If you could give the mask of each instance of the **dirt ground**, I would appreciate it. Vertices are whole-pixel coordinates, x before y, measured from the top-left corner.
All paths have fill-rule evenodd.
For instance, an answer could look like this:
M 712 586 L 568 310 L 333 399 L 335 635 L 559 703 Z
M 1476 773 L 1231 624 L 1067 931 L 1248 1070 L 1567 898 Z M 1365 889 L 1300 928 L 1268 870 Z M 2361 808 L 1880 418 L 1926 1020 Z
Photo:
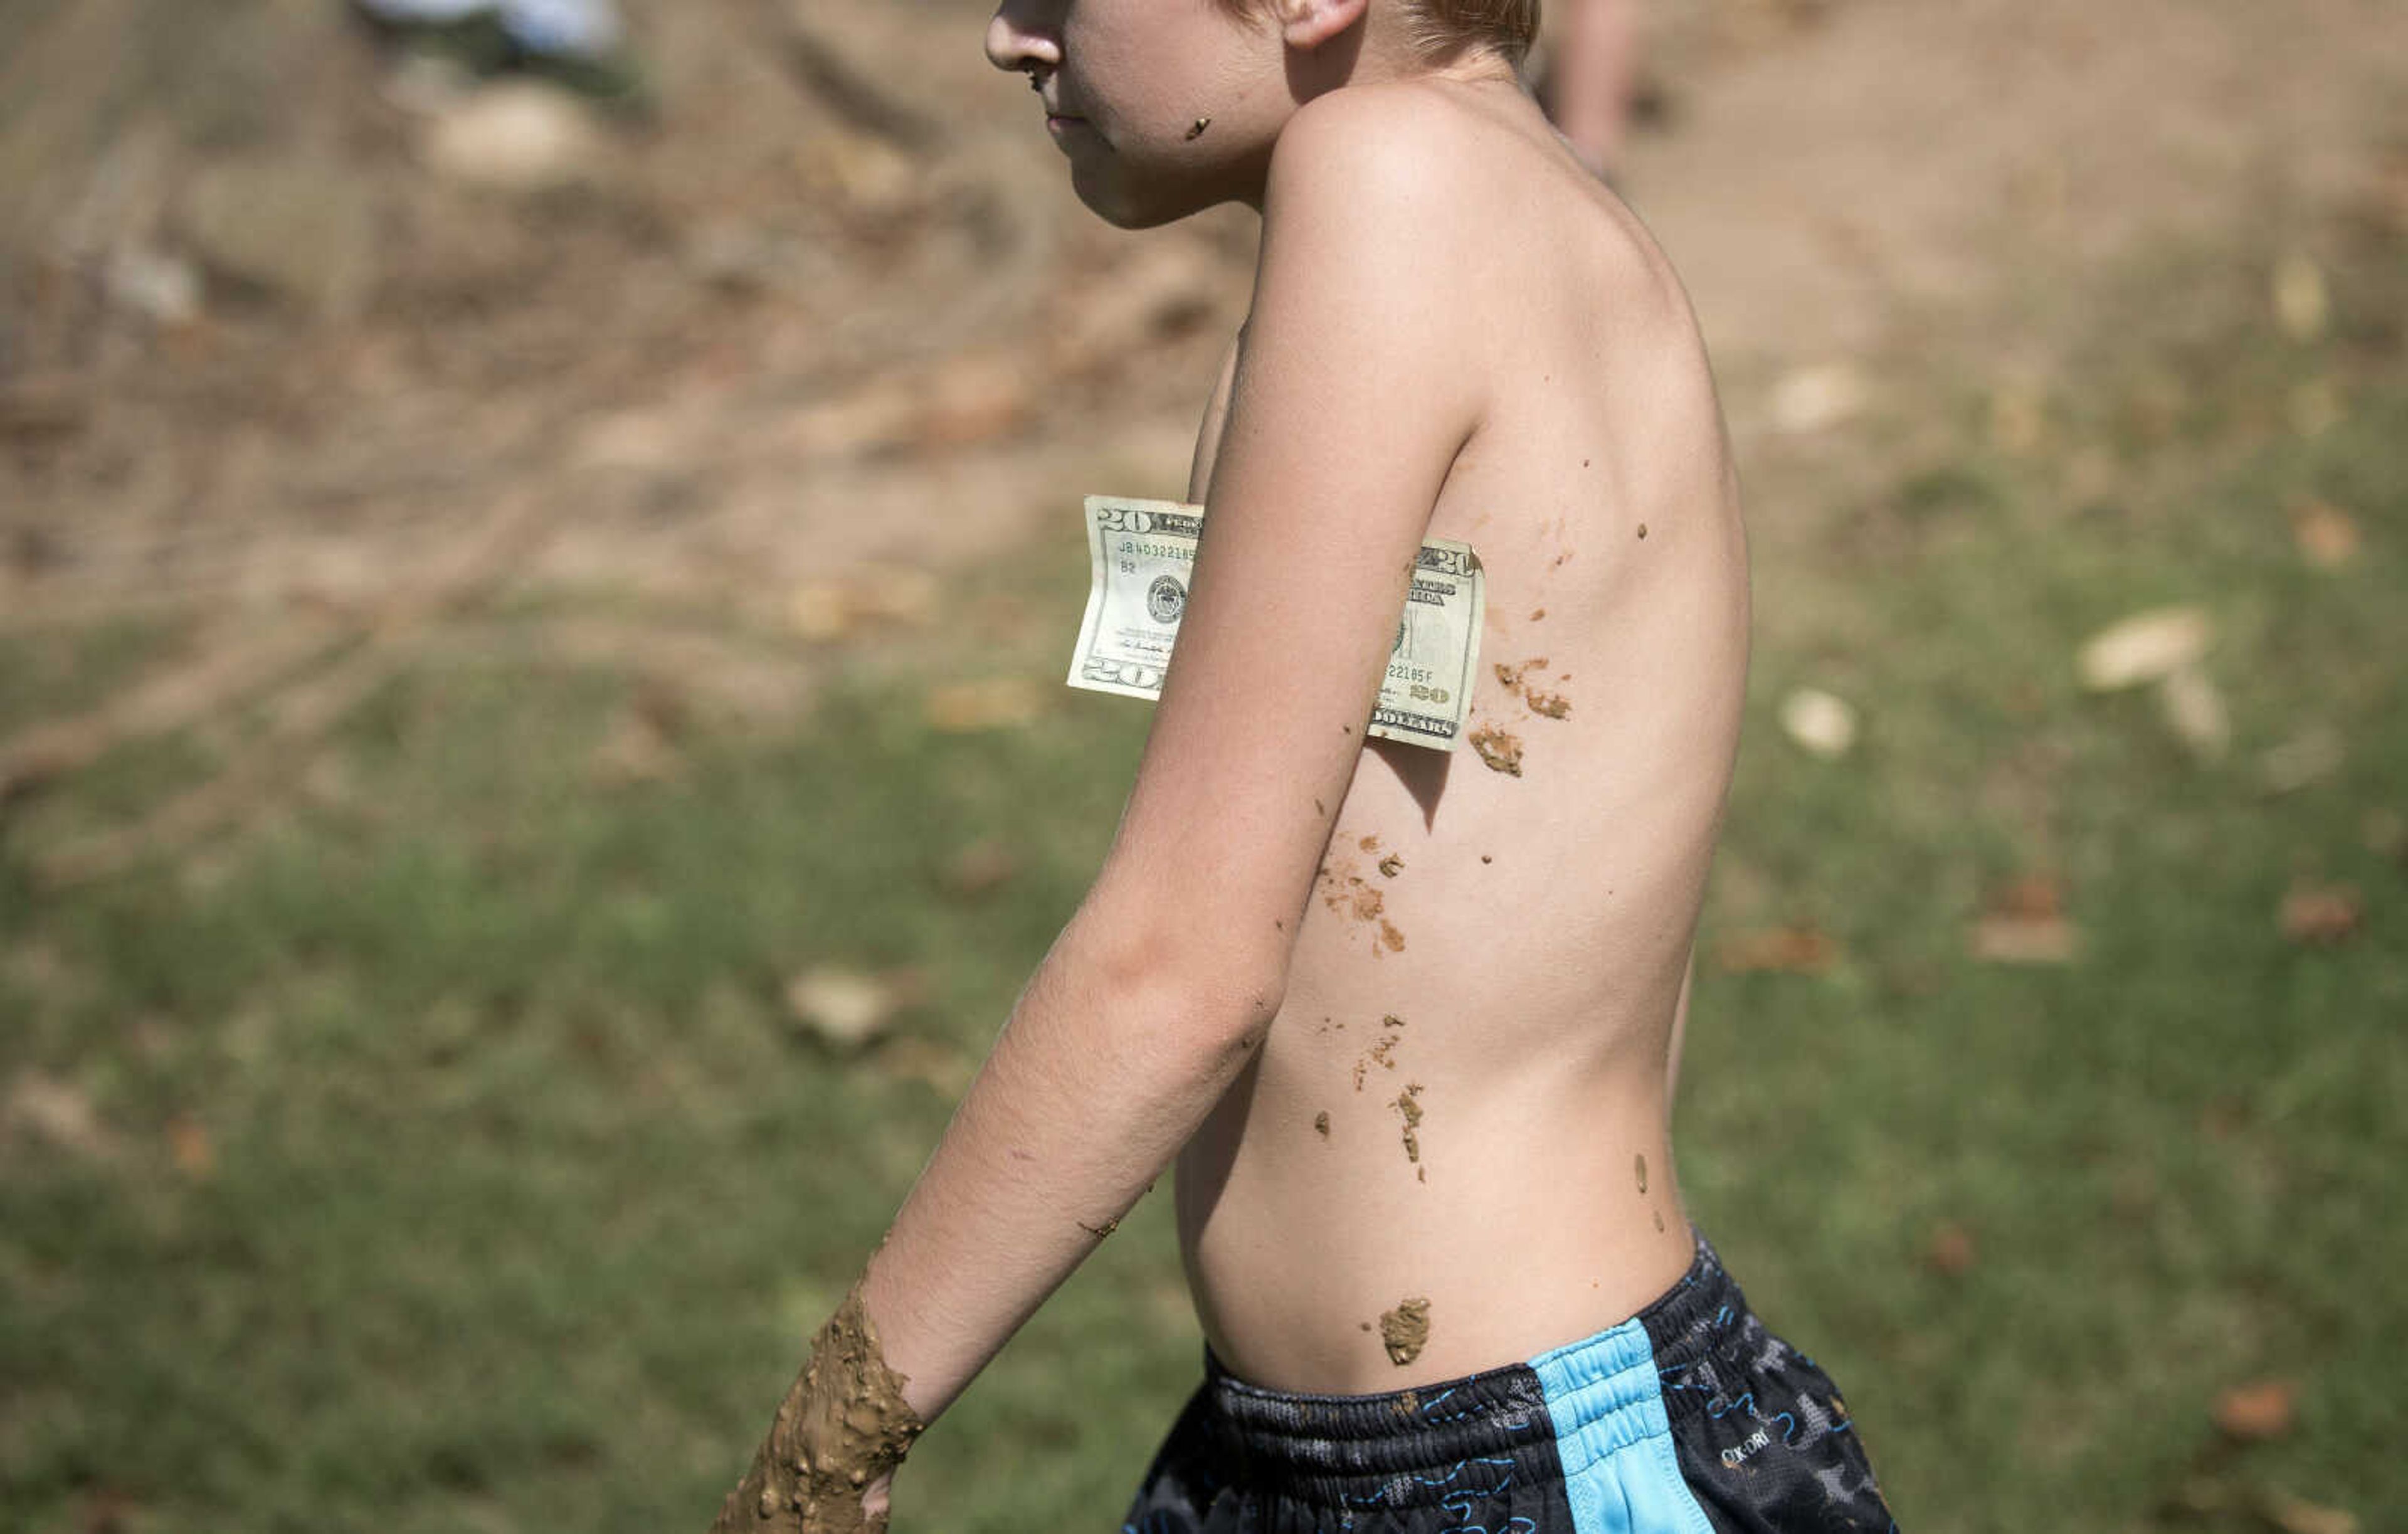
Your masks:
M 1214 358 L 1244 308 L 1253 219 L 1231 209 L 1141 237 L 1108 231 L 1079 208 L 1020 87 L 979 56 L 980 7 L 954 0 L 738 0 L 631 5 L 653 108 L 617 116 L 490 90 L 395 63 L 330 0 L 248 0 L 160 10 L 128 0 L 0 0 L 0 637 L 64 634 L 132 619 L 172 624 L 182 648 L 103 710 L 0 738 L 0 789 L 70 769 L 111 745 L 281 690 L 268 746 L 306 740 L 417 649 L 512 638 L 569 660 L 666 676 L 735 710 L 793 709 L 827 647 L 930 614 L 925 577 L 1064 528 L 1085 490 L 1175 495 Z M 1660 116 L 1637 141 L 1622 183 L 1684 271 L 1720 364 L 1761 530 L 1784 515 L 1775 442 L 1843 423 L 1894 357 L 1950 337 L 2004 372 L 2049 369 L 2081 336 L 2080 293 L 2106 265 L 2158 240 L 2216 240 L 2372 196 L 2408 207 L 2408 37 L 2386 0 L 1646 0 Z

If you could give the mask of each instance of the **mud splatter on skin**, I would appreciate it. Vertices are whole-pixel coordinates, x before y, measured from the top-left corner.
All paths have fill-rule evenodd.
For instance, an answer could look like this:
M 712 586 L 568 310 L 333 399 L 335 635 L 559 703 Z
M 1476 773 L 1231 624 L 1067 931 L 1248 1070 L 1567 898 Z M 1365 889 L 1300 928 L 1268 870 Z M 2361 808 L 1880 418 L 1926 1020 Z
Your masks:
M 1543 607 L 1535 609 L 1531 612 L 1527 621 L 1535 623 L 1541 621 L 1546 617 L 1546 610 Z
M 1491 724 L 1484 724 L 1469 735 L 1468 739 L 1485 766 L 1492 770 L 1518 778 L 1522 775 L 1522 744 L 1516 737 Z
M 1381 839 L 1376 835 L 1368 835 L 1359 839 L 1358 847 L 1365 854 L 1377 853 L 1381 849 Z
M 1402 951 L 1406 944 L 1400 932 L 1384 917 L 1384 895 L 1357 872 L 1350 853 L 1334 857 L 1317 869 L 1316 891 L 1327 910 L 1376 926 L 1373 953 Z M 1363 843 L 1376 848 L 1377 838 L 1364 838 Z
M 1401 856 L 1392 852 L 1377 863 L 1378 871 L 1384 877 L 1393 880 L 1401 872 L 1404 866 Z
M 1648 1184 L 1647 1165 L 1643 1153 L 1635 1156 L 1634 1168 L 1637 1191 L 1643 1196 L 1646 1192 Z
M 1107 1238 L 1116 1231 L 1120 1223 L 1118 1217 L 1106 1220 L 1101 1226 L 1090 1225 L 1082 1221 L 1076 1222 L 1081 1229 L 1099 1240 Z
M 1394 1069 L 1393 1051 L 1398 1041 L 1398 1035 L 1385 1035 L 1367 1053 L 1357 1060 L 1354 1068 L 1354 1085 L 1356 1092 L 1362 1092 L 1369 1068 L 1375 1065 L 1384 1069 Z
M 863 1490 L 899 1464 L 924 1426 L 901 1394 L 908 1379 L 887 1366 L 857 1286 L 814 1337 L 810 1360 L 778 1411 L 773 1426 L 745 1477 L 724 1502 L 711 1534 L 882 1534 L 887 1519 L 867 1514 L 862 1508 Z
M 1493 854 L 1483 853 L 1480 860 L 1484 865 L 1488 865 L 1493 864 Z
M 1530 672 L 1544 672 L 1550 664 L 1545 657 L 1526 660 L 1520 667 L 1509 667 L 1500 663 L 1494 666 L 1495 673 L 1508 693 L 1518 696 L 1533 712 L 1545 717 L 1560 719 L 1569 715 L 1570 703 L 1561 693 L 1542 691 L 1529 681 Z
M 1418 1101 L 1418 1096 L 1424 1089 L 1420 1082 L 1409 1084 L 1393 1104 L 1402 1117 L 1402 1141 L 1410 1163 L 1416 1167 L 1418 1179 L 1426 1183 L 1426 1171 L 1420 1169 L 1421 1151 L 1416 1129 L 1426 1114 Z
M 1330 1115 L 1326 1110 L 1317 1113 L 1313 1122 L 1313 1128 L 1320 1137 L 1326 1140 L 1330 1136 Z
M 1382 1313 L 1379 1327 L 1383 1347 L 1392 1364 L 1401 1369 L 1414 1361 L 1426 1348 L 1430 1331 L 1430 1302 L 1426 1297 L 1406 1297 L 1396 1309 Z
M 1656 1211 L 1654 1214 L 1654 1225 L 1656 1231 L 1660 1233 L 1666 1230 L 1666 1224 L 1661 1211 Z
M 1638 525 L 1637 532 L 1637 537 L 1642 540 L 1648 537 L 1648 529 L 1646 524 L 1642 523 Z

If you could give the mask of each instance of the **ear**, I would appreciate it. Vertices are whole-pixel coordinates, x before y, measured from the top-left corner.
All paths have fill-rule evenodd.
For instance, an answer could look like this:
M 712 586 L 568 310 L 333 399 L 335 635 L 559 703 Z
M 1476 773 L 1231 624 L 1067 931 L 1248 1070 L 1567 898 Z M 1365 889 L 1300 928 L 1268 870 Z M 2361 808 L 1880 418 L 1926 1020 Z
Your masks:
M 1283 40 L 1290 48 L 1312 50 L 1362 21 L 1369 0 L 1278 0 L 1275 7 L 1281 25 Z

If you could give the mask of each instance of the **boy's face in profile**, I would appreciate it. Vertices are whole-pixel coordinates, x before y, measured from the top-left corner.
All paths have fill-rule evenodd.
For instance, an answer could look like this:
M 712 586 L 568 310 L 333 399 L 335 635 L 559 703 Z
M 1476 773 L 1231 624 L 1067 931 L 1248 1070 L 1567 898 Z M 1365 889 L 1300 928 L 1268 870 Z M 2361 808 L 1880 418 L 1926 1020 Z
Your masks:
M 1042 101 L 1047 132 L 1069 161 L 1074 190 L 1087 207 L 1117 226 L 1133 229 L 1164 223 L 1221 202 L 1257 198 L 1272 142 L 1295 104 L 1284 77 L 1285 47 L 1277 22 L 1208 0 L 1002 0 L 986 32 L 985 50 L 997 68 L 1026 73 Z

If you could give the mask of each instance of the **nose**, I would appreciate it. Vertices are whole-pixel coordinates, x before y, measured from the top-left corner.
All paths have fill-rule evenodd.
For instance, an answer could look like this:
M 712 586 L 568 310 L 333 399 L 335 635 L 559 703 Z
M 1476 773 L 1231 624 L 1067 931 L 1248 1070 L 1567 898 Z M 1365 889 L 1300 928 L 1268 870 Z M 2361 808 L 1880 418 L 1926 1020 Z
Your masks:
M 1039 0 L 1001 0 L 986 30 L 983 46 L 987 58 L 996 68 L 1008 71 L 1050 71 L 1059 66 L 1061 54 L 1058 37 L 1046 14 L 1054 7 Z

